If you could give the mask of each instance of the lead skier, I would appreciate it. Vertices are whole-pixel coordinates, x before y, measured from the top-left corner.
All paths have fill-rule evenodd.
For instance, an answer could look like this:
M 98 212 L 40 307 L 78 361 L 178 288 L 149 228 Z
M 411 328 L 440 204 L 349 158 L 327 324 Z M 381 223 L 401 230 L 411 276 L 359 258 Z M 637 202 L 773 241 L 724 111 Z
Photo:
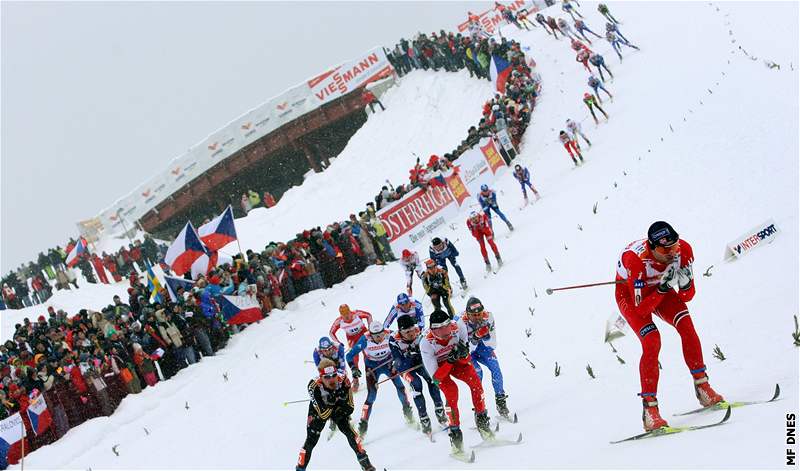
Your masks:
M 665 221 L 657 221 L 649 227 L 646 239 L 636 240 L 626 246 L 617 263 L 617 281 L 615 297 L 620 311 L 642 344 L 642 354 L 639 365 L 643 411 L 643 424 L 645 431 L 651 431 L 669 425 L 660 415 L 656 398 L 659 375 L 658 359 L 661 343 L 659 331 L 653 321 L 653 314 L 676 329 L 681 338 L 683 356 L 694 382 L 696 397 L 704 408 L 724 400 L 722 396 L 714 391 L 708 381 L 701 345 L 686 304 L 693 299 L 695 292 L 692 264 L 694 260 L 691 246 Z M 651 280 L 657 280 L 657 286 L 647 283 Z
M 370 313 L 365 311 L 359 310 L 352 311 L 346 303 L 339 306 L 339 315 L 333 322 L 329 331 L 329 335 L 334 341 L 339 342 L 337 333 L 340 329 L 345 332 L 348 348 L 353 348 L 355 344 L 359 341 L 367 330 L 367 326 L 372 322 L 372 317 Z M 353 363 L 354 368 L 352 368 L 353 380 L 353 391 L 357 392 L 359 388 L 359 379 L 361 376 L 361 372 L 359 368 L 359 357 L 356 356 Z

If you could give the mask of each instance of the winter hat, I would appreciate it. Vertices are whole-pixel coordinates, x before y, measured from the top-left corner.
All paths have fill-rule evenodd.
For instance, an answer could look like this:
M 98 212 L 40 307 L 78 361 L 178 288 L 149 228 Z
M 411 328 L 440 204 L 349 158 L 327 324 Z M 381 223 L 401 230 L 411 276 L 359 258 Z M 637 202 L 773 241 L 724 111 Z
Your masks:
M 675 244 L 679 239 L 678 233 L 673 229 L 671 225 L 663 221 L 656 221 L 649 227 L 647 235 L 649 248 L 654 248 L 657 246 L 666 247 Z
M 379 321 L 374 321 L 370 324 L 369 328 L 369 332 L 372 334 L 378 334 L 384 332 L 384 328 L 383 324 Z
M 466 311 L 469 313 L 480 313 L 484 311 L 484 307 L 482 303 L 478 298 L 473 296 L 468 299 L 466 306 Z
M 398 325 L 398 330 L 401 331 L 413 327 L 416 323 L 415 319 L 411 316 L 407 315 L 403 315 L 398 317 L 397 323 Z
M 405 293 L 401 293 L 396 297 L 397 304 L 405 304 L 409 302 L 410 301 L 409 296 Z
M 432 312 L 430 316 L 430 328 L 436 328 L 444 326 L 450 323 L 451 319 L 449 315 L 444 311 L 437 309 Z
M 402 258 L 410 258 L 411 256 L 411 251 L 407 249 L 403 249 L 402 254 Z
M 46 317 L 45 319 L 44 315 L 40 315 L 39 317 L 38 315 L 37 321 L 40 322 L 46 322 Z
M 318 348 L 321 350 L 325 350 L 332 347 L 334 345 L 333 344 L 332 340 L 328 337 L 323 337 L 319 339 Z

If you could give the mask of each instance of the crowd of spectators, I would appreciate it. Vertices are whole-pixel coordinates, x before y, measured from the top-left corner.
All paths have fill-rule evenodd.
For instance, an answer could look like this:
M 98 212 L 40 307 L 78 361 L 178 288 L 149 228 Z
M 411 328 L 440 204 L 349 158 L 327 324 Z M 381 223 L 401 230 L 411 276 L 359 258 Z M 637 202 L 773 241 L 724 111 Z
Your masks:
M 380 194 L 357 214 L 350 214 L 348 219 L 304 231 L 288 242 L 269 242 L 261 252 L 250 250 L 233 257 L 233 261 L 200 276 L 190 289 L 177 288 L 174 299 L 164 288 L 156 294 L 141 281 L 145 265 L 160 263 L 165 246 L 160 248 L 149 236 L 114 254 L 85 254 L 78 263 L 88 282 L 93 266 L 98 273 L 106 269 L 116 283 L 126 279 L 129 285 L 127 303 L 118 296 L 98 312 L 84 308 L 73 315 L 50 307 L 33 322 L 28 318 L 15 326 L 13 338 L 0 345 L 0 420 L 20 410 L 27 430 L 29 452 L 58 439 L 70 429 L 91 418 L 110 415 L 124 397 L 152 386 L 225 347 L 229 337 L 247 326 L 229 325 L 220 311 L 219 295 L 249 296 L 256 300 L 265 316 L 304 293 L 333 286 L 375 264 L 385 264 L 396 260 L 389 244 L 386 229 L 376 214 L 385 204 L 397 200 L 411 190 L 428 185 L 435 173 L 447 171 L 458 156 L 487 136 L 505 128 L 517 143 L 529 122 L 540 84 L 517 43 L 441 33 L 428 38 L 422 35 L 410 43 L 402 39 L 395 49 L 409 53 L 391 58 L 400 75 L 418 67 L 453 71 L 466 67 L 477 78 L 488 78 L 488 58 L 493 53 L 506 59 L 513 67 L 504 94 L 498 94 L 485 104 L 481 120 L 456 149 L 440 158 L 433 154 L 423 166 L 418 157 L 407 184 L 383 187 Z M 71 246 L 64 249 L 56 248 L 29 265 L 23 275 L 44 276 L 67 290 L 72 282 L 59 283 L 57 273 L 72 273 L 63 263 Z M 33 433 L 25 409 L 36 396 L 42 393 L 53 418 L 53 426 L 40 435 Z M 23 291 L 14 285 L 18 308 L 31 302 L 21 298 Z M 19 281 L 19 271 L 6 278 Z M 242 201 L 254 202 L 245 194 Z

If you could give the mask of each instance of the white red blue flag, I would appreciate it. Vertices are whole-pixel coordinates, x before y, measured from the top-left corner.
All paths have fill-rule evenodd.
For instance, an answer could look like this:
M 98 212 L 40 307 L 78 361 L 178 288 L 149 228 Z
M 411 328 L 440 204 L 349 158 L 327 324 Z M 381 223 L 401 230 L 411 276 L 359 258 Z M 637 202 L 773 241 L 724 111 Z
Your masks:
M 27 412 L 33 430 L 36 435 L 39 435 L 47 430 L 51 426 L 52 422 L 51 414 L 47 407 L 43 394 L 38 394 L 30 403 Z
M 232 207 L 229 205 L 225 211 L 214 219 L 198 228 L 198 233 L 201 240 L 211 251 L 215 251 L 236 240 L 237 236 L 234 221 Z
M 0 469 L 6 469 L 9 464 L 14 464 L 18 463 L 21 457 L 22 445 L 25 435 L 25 431 L 22 418 L 19 411 L 0 422 Z
M 170 267 L 172 271 L 178 275 L 182 275 L 189 271 L 195 261 L 202 256 L 206 254 L 206 250 L 190 221 L 187 225 L 183 228 L 176 239 L 168 249 L 166 254 L 164 260 Z
M 81 236 L 67 256 L 65 262 L 68 267 L 72 267 L 79 262 L 80 256 L 87 252 L 87 244 L 86 240 Z
M 201 275 L 207 275 L 213 268 L 227 263 L 232 264 L 234 260 L 229 256 L 217 251 L 208 250 L 207 253 L 198 258 L 191 266 L 191 275 L 193 279 L 197 279 Z
M 247 296 L 234 296 L 222 295 L 218 299 L 221 311 L 228 324 L 242 324 L 255 322 L 264 318 L 260 305 L 255 297 Z
M 495 82 L 497 91 L 504 93 L 507 80 L 513 69 L 508 61 L 494 54 L 492 56 L 490 67 L 490 78 Z

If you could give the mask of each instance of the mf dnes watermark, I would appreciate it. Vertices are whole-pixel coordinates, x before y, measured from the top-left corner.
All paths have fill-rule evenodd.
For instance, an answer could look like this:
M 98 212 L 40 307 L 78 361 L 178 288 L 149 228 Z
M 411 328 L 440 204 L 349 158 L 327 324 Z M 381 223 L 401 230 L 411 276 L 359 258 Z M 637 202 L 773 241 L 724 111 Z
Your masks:
M 796 427 L 796 415 L 793 413 L 788 413 L 786 416 L 786 466 L 795 466 L 796 462 L 797 454 L 795 450 L 796 440 L 797 442 Z

